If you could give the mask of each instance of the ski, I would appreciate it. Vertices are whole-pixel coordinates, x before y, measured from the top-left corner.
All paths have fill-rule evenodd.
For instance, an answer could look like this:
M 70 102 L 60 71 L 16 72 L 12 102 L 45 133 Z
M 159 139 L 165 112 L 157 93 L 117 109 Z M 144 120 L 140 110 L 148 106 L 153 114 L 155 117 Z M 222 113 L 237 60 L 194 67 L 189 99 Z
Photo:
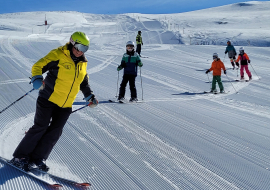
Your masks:
M 249 82 L 251 80 L 243 80 L 235 79 L 236 82 Z
M 108 99 L 109 102 L 114 103 L 126 104 L 139 103 L 143 103 L 143 101 L 134 101 L 132 102 L 120 100 L 119 101 L 115 101 L 110 99 L 109 101 Z
M 224 93 L 216 92 L 209 92 L 211 91 L 207 92 L 209 91 L 204 91 L 204 93 L 218 94 L 226 94 L 230 92 L 231 91 L 223 92 Z
M 11 161 L 0 156 L 0 161 L 1 161 L 6 164 L 24 173 L 25 174 L 26 174 L 31 177 L 36 179 L 50 186 L 50 187 L 59 188 L 64 187 L 60 184 L 56 183 L 55 182 L 49 175 L 44 175 L 46 174 L 41 175 L 40 173 L 32 171 L 31 170 L 28 172 L 25 171 L 20 168 L 17 167 L 11 163 L 9 162 Z
M 39 172 L 45 174 L 46 174 L 52 178 L 68 183 L 74 185 L 78 187 L 90 187 L 91 185 L 90 183 L 86 182 L 78 182 L 68 179 L 60 177 L 44 171 L 40 170 L 37 168 L 32 168 L 31 171 L 34 171 Z

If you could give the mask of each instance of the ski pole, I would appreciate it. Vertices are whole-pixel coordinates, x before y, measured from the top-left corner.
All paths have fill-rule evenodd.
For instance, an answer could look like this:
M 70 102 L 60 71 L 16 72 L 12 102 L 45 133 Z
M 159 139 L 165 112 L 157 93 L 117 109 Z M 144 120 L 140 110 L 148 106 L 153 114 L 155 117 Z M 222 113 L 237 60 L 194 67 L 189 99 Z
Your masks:
M 140 73 L 141 83 L 142 95 L 142 101 L 143 99 L 143 90 L 142 81 L 141 70 L 141 66 L 140 68 Z
M 232 83 L 231 80 L 230 81 L 227 75 L 228 74 L 225 74 L 233 87 L 236 92 L 237 93 L 238 93 Z
M 12 103 L 1 111 L 0 114 L 7 109 L 20 100 L 34 90 L 34 88 L 32 89 L 28 92 Z
M 255 70 L 251 64 L 252 63 L 249 63 L 253 69 L 255 73 L 259 79 L 260 81 L 260 79 Z
M 90 103 L 77 109 L 71 112 L 73 113 L 78 111 L 89 106 L 91 102 Z
M 117 85 L 117 90 L 115 98 L 116 97 L 117 99 L 118 95 L 118 88 L 119 76 L 119 72 L 118 70 L 118 74 Z
M 224 56 L 223 62 L 224 64 L 226 54 Z
M 211 84 L 208 73 L 207 74 L 208 78 L 210 87 L 210 91 L 212 87 L 211 88 Z

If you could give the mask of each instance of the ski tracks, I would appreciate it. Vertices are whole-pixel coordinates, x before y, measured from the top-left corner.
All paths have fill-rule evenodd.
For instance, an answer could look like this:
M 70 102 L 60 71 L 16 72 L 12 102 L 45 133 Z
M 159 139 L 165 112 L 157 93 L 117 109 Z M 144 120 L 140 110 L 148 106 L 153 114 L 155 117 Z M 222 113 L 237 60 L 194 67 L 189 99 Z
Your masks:
M 111 56 L 105 60 L 102 60 L 102 63 L 96 66 L 89 69 L 88 70 L 88 74 L 91 74 L 96 73 L 104 69 L 117 59 L 118 56 Z
M 100 110 L 104 113 L 108 120 L 117 121 L 117 127 L 125 128 L 124 133 L 122 129 L 121 134 L 117 134 L 116 130 L 107 128 L 106 125 L 99 125 L 117 141 L 121 141 L 122 146 L 129 151 L 137 156 L 142 157 L 145 165 L 167 183 L 172 187 L 169 189 L 184 189 L 182 188 L 201 189 L 202 187 L 209 188 L 222 189 L 226 187 L 229 189 L 238 189 L 237 187 L 224 179 L 189 157 L 175 147 L 171 145 L 170 139 L 161 139 L 152 132 L 151 132 L 126 115 L 108 106 L 100 107 Z M 169 114 L 160 110 L 153 110 L 153 106 L 145 105 L 144 108 L 152 113 L 158 113 L 158 115 L 166 118 L 170 121 L 176 122 L 180 121 L 175 116 L 173 117 Z M 107 156 L 126 173 L 127 167 L 119 166 L 119 163 L 115 163 L 116 160 L 112 159 L 110 154 L 103 152 Z M 134 179 L 131 167 L 129 176 L 137 185 L 138 181 Z M 164 189 L 161 184 L 156 184 L 157 189 Z M 141 170 L 142 175 L 147 175 L 148 172 Z M 142 178 L 151 179 L 151 176 L 144 176 Z M 190 124 L 186 124 L 186 129 L 190 129 Z M 196 133 L 196 126 L 192 127 L 194 133 Z M 214 143 L 220 138 L 215 136 Z M 139 179 L 140 183 L 143 183 L 144 179 Z M 102 147 L 98 146 L 101 151 L 104 151 Z M 202 135 L 209 133 L 206 130 Z M 146 187 L 141 186 L 139 187 L 143 189 Z M 210 137 L 212 134 L 209 134 Z

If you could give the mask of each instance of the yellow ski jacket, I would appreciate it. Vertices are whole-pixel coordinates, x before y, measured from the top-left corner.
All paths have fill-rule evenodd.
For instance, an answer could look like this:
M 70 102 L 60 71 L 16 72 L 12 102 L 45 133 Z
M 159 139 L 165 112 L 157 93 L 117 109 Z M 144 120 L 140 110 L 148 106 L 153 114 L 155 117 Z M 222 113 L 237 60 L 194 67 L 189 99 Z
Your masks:
M 70 55 L 69 46 L 69 42 L 67 44 L 51 51 L 44 57 L 34 64 L 32 68 L 32 77 L 37 75 L 41 75 L 48 71 L 46 78 L 44 80 L 45 84 L 45 88 L 39 91 L 39 96 L 43 97 L 56 104 L 60 107 L 66 108 L 67 107 L 71 107 L 80 89 L 82 91 L 85 97 L 89 96 L 92 92 L 92 91 L 88 82 L 87 67 L 87 61 L 83 54 L 80 61 L 76 64 L 72 59 Z
M 136 44 L 139 45 L 137 44 L 142 44 L 143 42 L 142 43 L 142 39 L 141 35 L 137 34 L 136 39 Z

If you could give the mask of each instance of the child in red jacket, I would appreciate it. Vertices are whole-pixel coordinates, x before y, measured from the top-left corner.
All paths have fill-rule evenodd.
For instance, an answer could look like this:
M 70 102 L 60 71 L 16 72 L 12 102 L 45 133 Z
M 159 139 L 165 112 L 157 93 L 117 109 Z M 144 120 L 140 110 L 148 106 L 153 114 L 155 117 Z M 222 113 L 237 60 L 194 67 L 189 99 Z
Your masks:
M 219 54 L 215 53 L 213 55 L 213 60 L 212 65 L 210 69 L 206 71 L 206 74 L 209 74 L 207 73 L 213 70 L 213 77 L 212 84 L 212 88 L 210 92 L 214 92 L 218 91 L 216 89 L 216 83 L 217 81 L 220 89 L 220 93 L 224 93 L 224 89 L 221 79 L 221 69 L 223 69 L 225 75 L 226 73 L 226 69 L 223 63 L 220 59 L 219 57 L 218 59 L 218 55 Z
M 241 80 L 245 79 L 244 78 L 244 68 L 249 77 L 249 81 L 250 79 L 251 81 L 252 77 L 251 73 L 248 68 L 248 63 L 250 63 L 250 60 L 248 56 L 244 51 L 244 49 L 245 48 L 241 47 L 240 46 L 239 53 L 237 60 L 234 62 L 238 63 L 240 59 L 240 66 L 241 64 L 240 70 Z

